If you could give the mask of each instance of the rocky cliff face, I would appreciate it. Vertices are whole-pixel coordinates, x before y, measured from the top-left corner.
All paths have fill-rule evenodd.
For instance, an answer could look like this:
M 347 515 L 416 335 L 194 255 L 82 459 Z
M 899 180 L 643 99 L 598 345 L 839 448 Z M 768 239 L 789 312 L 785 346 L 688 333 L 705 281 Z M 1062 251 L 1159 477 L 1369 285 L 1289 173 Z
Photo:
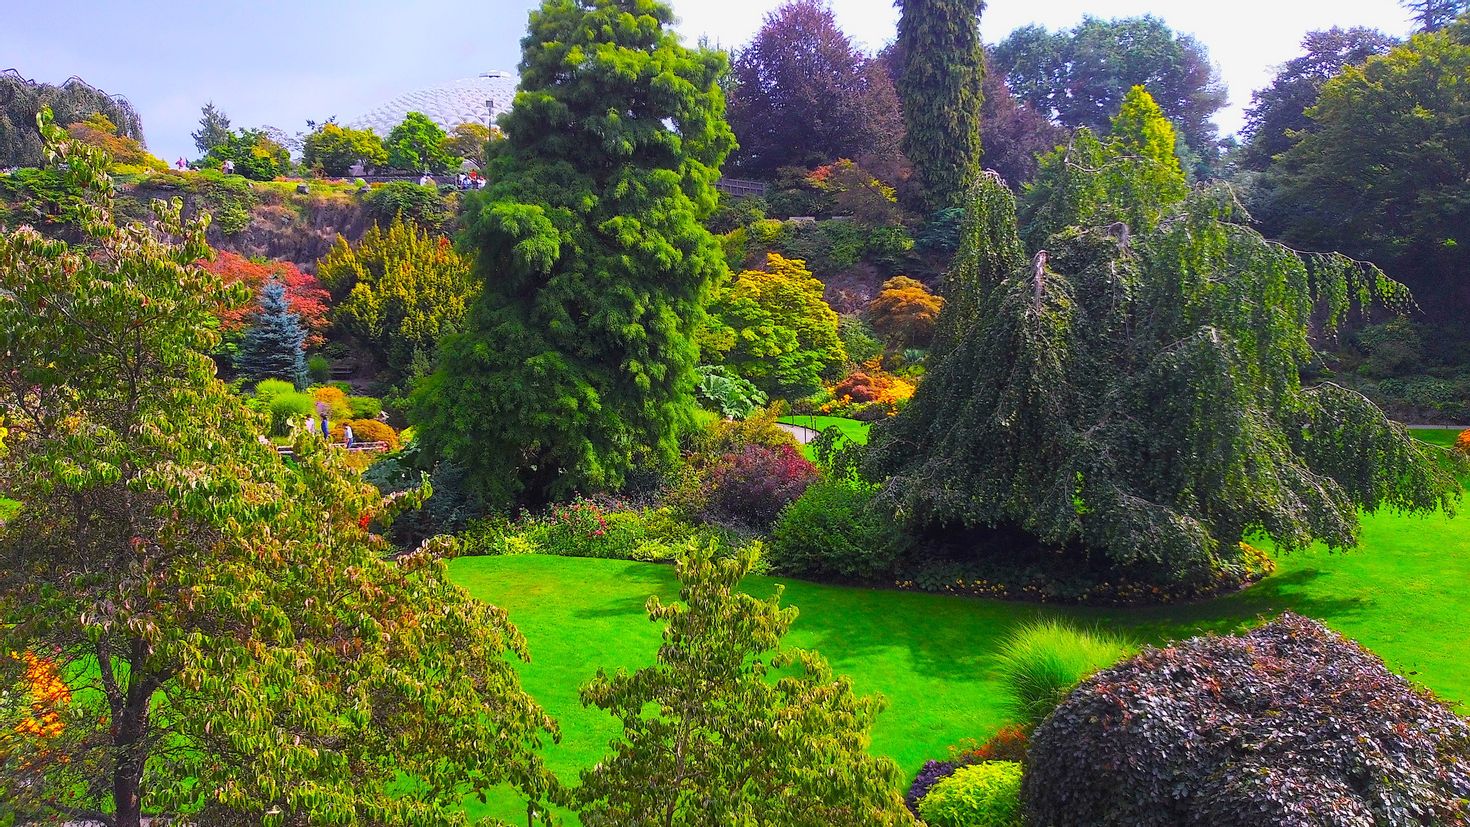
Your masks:
M 261 257 L 292 262 L 304 271 L 314 271 L 317 260 L 327 252 L 339 233 L 354 243 L 362 236 L 371 222 L 363 200 L 354 194 L 338 192 L 287 193 L 275 186 L 257 186 L 246 194 L 214 191 L 191 192 L 176 188 L 151 185 L 140 185 L 123 190 L 129 212 L 146 213 L 154 199 L 182 198 L 186 215 L 195 215 L 206 209 L 214 216 L 208 236 L 215 249 L 230 251 L 246 257 Z

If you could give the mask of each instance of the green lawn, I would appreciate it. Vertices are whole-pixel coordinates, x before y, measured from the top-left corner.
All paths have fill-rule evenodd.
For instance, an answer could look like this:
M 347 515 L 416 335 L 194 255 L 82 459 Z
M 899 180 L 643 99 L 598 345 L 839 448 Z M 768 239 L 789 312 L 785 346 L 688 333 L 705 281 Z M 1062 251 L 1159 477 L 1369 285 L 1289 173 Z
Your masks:
M 820 432 L 834 426 L 840 429 L 842 434 L 860 444 L 867 444 L 869 435 L 870 423 L 847 418 L 827 416 L 804 416 L 782 416 L 778 421 L 784 423 L 808 427 Z
M 1470 670 L 1463 655 L 1470 641 L 1470 515 L 1456 520 L 1379 514 L 1365 518 L 1361 549 L 1344 555 L 1315 550 L 1284 558 L 1276 575 L 1246 592 L 1202 604 L 1144 609 L 1066 609 L 915 593 L 827 586 L 780 578 L 751 577 L 746 586 L 754 593 L 768 593 L 776 583 L 786 584 L 785 601 L 801 610 L 788 642 L 820 651 L 864 693 L 882 693 L 890 703 L 875 728 L 875 750 L 895 758 L 909 774 L 960 739 L 984 737 L 1004 722 L 1001 687 L 994 674 L 996 644 L 1014 625 L 1042 614 L 1056 614 L 1122 631 L 1142 641 L 1157 642 L 1207 631 L 1226 632 L 1288 609 L 1322 620 L 1377 652 L 1391 667 L 1456 702 L 1470 700 Z M 638 667 L 653 660 L 660 629 L 647 620 L 642 607 L 649 593 L 671 598 L 677 591 L 671 567 L 650 564 L 538 556 L 460 559 L 451 564 L 453 578 L 474 595 L 505 607 L 528 640 L 535 661 L 522 670 L 525 686 L 560 721 L 564 741 L 548 751 L 548 762 L 564 779 L 575 783 L 576 771 L 595 762 L 618 731 L 609 717 L 580 707 L 576 689 L 600 667 Z M 493 796 L 489 808 L 471 804 L 474 813 L 524 818 L 524 806 L 508 795 Z

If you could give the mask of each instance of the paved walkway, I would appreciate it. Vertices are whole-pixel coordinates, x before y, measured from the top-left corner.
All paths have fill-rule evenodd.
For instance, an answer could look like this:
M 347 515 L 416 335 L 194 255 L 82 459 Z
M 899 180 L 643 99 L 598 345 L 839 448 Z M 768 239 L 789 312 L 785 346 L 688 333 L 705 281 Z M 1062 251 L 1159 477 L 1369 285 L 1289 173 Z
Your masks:
M 807 426 L 784 423 L 777 423 L 777 426 L 793 435 L 798 442 L 803 445 L 809 444 L 819 437 L 821 432 L 813 428 Z

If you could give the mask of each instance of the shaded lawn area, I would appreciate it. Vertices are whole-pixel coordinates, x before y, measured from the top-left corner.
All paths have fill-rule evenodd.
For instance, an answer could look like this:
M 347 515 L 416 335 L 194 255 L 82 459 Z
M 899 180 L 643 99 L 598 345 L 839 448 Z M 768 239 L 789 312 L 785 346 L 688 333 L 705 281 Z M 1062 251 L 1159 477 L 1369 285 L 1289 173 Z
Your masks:
M 784 602 L 801 610 L 787 643 L 818 650 L 864 694 L 881 693 L 889 701 L 874 730 L 874 750 L 898 760 L 908 780 L 927 758 L 942 757 L 951 743 L 985 737 L 1006 721 L 1003 691 L 994 671 L 998 642 L 1020 622 L 1053 615 L 1121 631 L 1143 642 L 1160 642 L 1206 631 L 1227 633 L 1289 609 L 1318 619 L 1367 645 L 1394 669 L 1456 703 L 1470 700 L 1470 669 L 1463 656 L 1470 639 L 1470 516 L 1415 518 L 1380 513 L 1365 517 L 1361 549 L 1337 555 L 1318 549 L 1282 558 L 1277 575 L 1245 592 L 1201 604 L 1140 609 L 1062 608 L 916 593 L 822 585 L 783 578 L 750 577 L 744 586 L 753 594 L 767 595 L 778 582 L 786 586 Z M 548 762 L 564 781 L 575 784 L 578 771 L 600 760 L 619 728 L 603 712 L 581 708 L 576 691 L 600 666 L 636 668 L 653 662 L 661 629 L 647 619 L 643 606 L 650 593 L 673 599 L 678 590 L 671 567 L 630 562 L 537 556 L 464 558 L 451 563 L 452 578 L 472 594 L 506 608 L 528 640 L 534 661 L 520 670 L 527 689 L 560 722 L 564 740 L 547 751 Z M 524 821 L 525 806 L 507 792 L 492 794 L 489 806 L 471 803 L 471 813 Z

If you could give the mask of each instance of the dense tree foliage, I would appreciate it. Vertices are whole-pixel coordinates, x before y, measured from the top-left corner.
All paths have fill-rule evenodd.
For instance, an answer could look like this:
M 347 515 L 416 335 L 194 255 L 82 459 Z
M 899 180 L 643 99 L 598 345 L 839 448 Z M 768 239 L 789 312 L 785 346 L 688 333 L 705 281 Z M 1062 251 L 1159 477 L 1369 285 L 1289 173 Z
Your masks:
M 254 382 L 266 379 L 278 379 L 291 382 L 299 389 L 305 387 L 307 378 L 304 356 L 306 333 L 299 317 L 288 308 L 284 285 L 279 281 L 272 279 L 263 286 L 259 294 L 259 305 L 239 343 L 232 365 L 240 375 Z
M 167 169 L 167 164 L 147 151 L 138 140 L 121 134 L 117 126 L 103 113 L 94 113 L 83 121 L 69 124 L 66 129 L 72 138 L 98 148 L 107 153 L 115 165 L 135 166 L 158 171 Z
M 808 168 L 840 158 L 849 158 L 874 169 L 873 161 L 891 165 L 899 152 L 903 121 L 896 92 L 881 63 L 864 55 L 838 26 L 829 7 L 820 0 L 791 0 L 767 15 L 756 37 L 735 55 L 730 80 L 729 119 L 740 146 L 734 161 L 744 174 L 767 176 L 785 165 Z
M 144 143 L 141 119 L 126 98 L 110 95 L 73 76 L 59 86 L 25 79 L 12 69 L 0 71 L 0 167 L 40 167 L 43 161 L 43 141 L 37 126 L 37 118 L 43 109 L 50 108 L 56 123 L 65 125 L 84 121 L 94 114 L 101 114 L 117 127 L 118 135 Z
M 154 228 L 114 225 L 105 161 L 85 146 L 60 140 L 54 157 L 89 201 L 78 226 L 85 249 L 46 239 L 26 227 L 0 236 L 1 408 L 8 431 L 0 458 L 0 488 L 24 504 L 0 531 L 0 648 L 27 656 L 0 658 L 0 681 L 11 688 L 23 669 L 66 691 L 51 691 L 38 719 L 31 704 L 0 703 L 0 810 L 24 823 L 92 822 L 139 827 L 144 811 L 210 825 L 282 824 L 463 825 L 465 791 L 509 781 L 537 802 L 550 786 L 534 750 L 553 725 L 520 687 L 509 655 L 525 657 L 525 643 L 502 612 L 469 599 L 445 578 L 442 539 L 400 557 L 368 528 L 411 500 L 388 503 L 343 466 L 343 454 L 310 437 L 298 441 L 294 466 L 257 439 L 265 425 L 213 374 L 214 308 L 248 298 L 194 264 L 205 254 L 204 223 L 180 220 L 181 204 L 157 205 Z
M 903 150 L 913 165 L 915 200 L 924 215 L 952 206 L 977 182 L 981 167 L 981 121 L 985 63 L 979 27 L 984 0 L 895 0 L 901 11 L 896 43 L 897 83 L 905 124 Z
M 241 284 L 249 289 L 251 295 L 257 295 L 271 281 L 278 281 L 283 287 L 287 309 L 298 318 L 305 329 L 305 345 L 310 349 L 323 344 L 329 326 L 328 311 L 329 295 L 317 278 L 284 261 L 255 261 L 228 251 L 219 251 L 213 259 L 200 262 L 202 266 L 218 277 L 227 285 Z M 221 331 L 229 338 L 249 328 L 256 308 L 252 306 L 239 307 L 222 307 L 218 309 Z
M 454 460 L 467 470 L 471 487 L 499 504 L 620 484 L 639 450 L 660 461 L 675 457 L 679 432 L 692 422 L 697 351 L 692 338 L 713 283 L 726 272 L 719 246 L 700 222 L 718 203 L 713 184 L 734 141 L 723 116 L 723 54 L 680 46 L 668 6 L 654 0 L 548 0 L 532 14 L 521 66 L 521 89 L 511 113 L 501 120 L 508 137 L 494 144 L 488 163 L 490 187 L 467 198 L 465 239 L 477 252 L 476 273 L 484 284 L 465 333 L 442 344 L 442 367 L 414 394 L 419 441 L 431 456 Z
M 1470 83 L 1470 24 L 1432 34 L 1416 36 L 1409 44 L 1346 70 L 1324 86 L 1317 104 L 1308 112 L 1315 125 L 1267 174 L 1260 217 L 1269 228 L 1291 243 L 1317 249 L 1340 249 L 1350 255 L 1372 261 L 1411 287 L 1424 309 L 1447 318 L 1470 310 L 1470 128 Z
M 1136 85 L 1146 86 L 1180 130 L 1190 150 L 1209 163 L 1217 151 L 1217 130 L 1210 118 L 1227 103 L 1226 91 L 1203 46 L 1191 36 L 1176 33 L 1156 17 L 1104 20 L 1088 17 L 1074 29 L 1051 32 L 1035 24 L 1017 29 L 990 52 L 991 66 L 1005 76 L 1014 95 L 1066 126 L 1105 131 L 1128 89 Z
M 304 139 L 302 162 L 307 168 L 320 168 L 325 174 L 333 176 L 345 176 L 354 165 L 360 162 L 367 168 L 381 167 L 388 162 L 388 152 L 380 138 L 370 130 L 346 128 L 329 121 L 323 124 Z
M 1027 102 L 1020 101 L 1012 94 L 1002 73 L 986 71 L 981 117 L 984 168 L 998 173 L 1017 192 L 1036 175 L 1039 157 L 1067 141 L 1069 131 L 1064 127 L 1057 125 Z
M 866 309 L 866 316 L 875 331 L 894 347 L 926 347 L 932 338 L 936 322 L 944 303 L 942 298 L 936 295 L 923 283 L 905 276 L 897 276 L 886 281 L 882 289 Z
M 461 159 L 453 155 L 446 146 L 446 132 L 421 112 L 409 112 L 403 122 L 393 128 L 383 142 L 387 150 L 387 163 L 395 169 L 419 172 L 442 173 L 458 165 Z
M 1030 232 L 1034 255 L 1023 252 L 1010 193 L 992 179 L 981 187 L 954 271 L 926 379 L 905 411 L 874 431 L 869 472 L 886 479 L 885 497 L 921 526 L 1011 526 L 1068 555 L 1092 555 L 1146 576 L 1189 582 L 1239 564 L 1242 537 L 1264 535 L 1285 551 L 1320 540 L 1335 548 L 1356 544 L 1359 509 L 1393 508 L 1421 512 L 1448 506 L 1460 489 L 1437 450 L 1417 442 L 1364 398 L 1331 384 L 1303 386 L 1299 371 L 1314 355 L 1308 326 L 1333 331 L 1353 306 L 1379 299 L 1397 310 L 1410 306 L 1407 290 L 1370 267 L 1335 255 L 1303 256 L 1259 236 L 1227 189 L 1162 191 L 1156 186 L 1168 133 L 1152 118 L 1123 116 L 1104 145 L 1083 129 L 1070 149 L 1058 154 Z M 1147 98 L 1137 89 L 1131 99 L 1143 114 Z
M 234 163 L 234 173 L 255 181 L 269 181 L 286 173 L 290 167 L 290 152 L 264 129 L 241 129 L 213 147 L 205 158 L 205 164 L 219 168 L 227 160 Z
M 200 129 L 190 135 L 201 155 L 206 155 L 217 146 L 227 142 L 233 134 L 230 121 L 226 114 L 209 101 L 201 108 Z
M 412 223 L 398 219 L 386 228 L 372 226 L 354 247 L 339 235 L 332 249 L 318 264 L 318 276 L 338 300 L 332 316 L 337 326 L 360 338 L 392 371 L 401 376 L 433 367 L 440 339 L 461 329 L 468 309 L 480 286 L 473 276 L 471 261 L 457 252 L 447 238 L 432 235 Z
M 1400 5 L 1409 10 L 1420 32 L 1434 32 L 1447 28 L 1463 15 L 1470 14 L 1470 0 L 1400 0 Z
M 613 742 L 613 753 L 581 776 L 582 823 L 588 827 L 690 827 L 715 824 L 827 827 L 831 825 L 914 825 L 914 821 L 896 790 L 897 769 L 890 759 L 869 755 L 869 731 L 882 703 L 856 695 L 848 678 L 835 676 L 818 653 L 782 648 L 781 641 L 797 614 L 794 608 L 780 608 L 780 592 L 764 601 L 738 591 L 738 584 L 756 560 L 749 547 L 734 558 L 716 560 L 709 550 L 695 548 L 679 563 L 680 603 L 667 604 L 652 596 L 647 605 L 650 618 L 666 625 L 656 664 L 634 672 L 602 673 L 581 690 L 584 703 L 608 711 L 623 725 L 622 739 Z
M 710 306 L 710 328 L 705 335 L 706 359 L 718 354 L 720 361 L 772 397 L 802 399 L 820 389 L 823 380 L 844 364 L 847 358 L 838 332 L 839 318 L 823 298 L 825 287 L 805 266 L 805 262 L 769 252 L 764 269 L 740 271 L 719 292 Z
M 1243 165 L 1258 170 L 1265 169 L 1274 157 L 1290 148 L 1303 132 L 1309 131 L 1314 124 L 1305 112 L 1316 102 L 1323 85 L 1347 66 L 1361 64 L 1371 56 L 1384 54 L 1400 42 L 1377 30 L 1361 27 L 1345 29 L 1335 27 L 1329 30 L 1309 32 L 1301 42 L 1305 53 L 1283 64 L 1269 86 L 1253 93 L 1251 106 L 1246 112 L 1244 135 L 1246 142 L 1241 154 Z
M 455 126 L 447 135 L 444 144 L 445 151 L 451 155 L 472 161 L 481 166 L 485 164 L 487 147 L 490 142 L 504 136 L 496 129 L 477 122 L 466 122 Z

